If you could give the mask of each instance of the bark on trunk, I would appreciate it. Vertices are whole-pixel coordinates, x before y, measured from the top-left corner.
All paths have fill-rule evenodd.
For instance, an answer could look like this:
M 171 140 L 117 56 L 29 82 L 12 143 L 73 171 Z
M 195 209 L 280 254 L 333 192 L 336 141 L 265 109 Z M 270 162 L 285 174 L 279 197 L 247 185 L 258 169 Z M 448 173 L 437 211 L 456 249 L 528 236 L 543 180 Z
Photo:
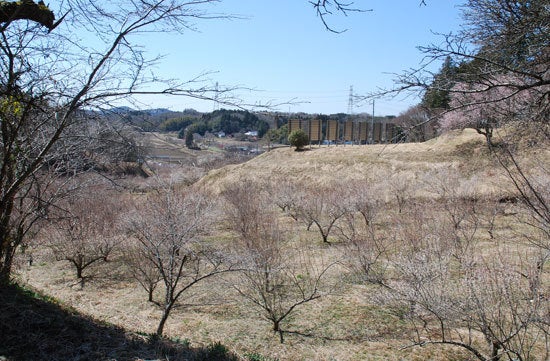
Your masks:
M 2 248 L 0 251 L 0 285 L 8 285 L 11 281 L 11 272 L 13 260 L 14 248 L 10 243 L 10 241 L 3 236 L 0 240 L 0 247 Z
M 172 306 L 172 304 L 171 304 L 164 306 L 163 314 L 159 323 L 156 333 L 157 336 L 162 336 L 165 324 L 169 316 Z

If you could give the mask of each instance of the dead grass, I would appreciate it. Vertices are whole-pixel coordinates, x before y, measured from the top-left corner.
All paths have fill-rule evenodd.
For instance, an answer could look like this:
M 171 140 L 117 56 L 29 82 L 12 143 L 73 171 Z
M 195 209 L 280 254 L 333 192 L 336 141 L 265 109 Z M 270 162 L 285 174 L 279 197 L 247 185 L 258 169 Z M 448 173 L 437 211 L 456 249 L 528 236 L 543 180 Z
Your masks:
M 332 293 L 304 307 L 285 324 L 285 329 L 299 333 L 286 335 L 285 343 L 281 345 L 270 329 L 270 324 L 264 321 L 255 309 L 240 299 L 230 285 L 234 282 L 232 274 L 201 285 L 192 296 L 181 301 L 190 305 L 174 310 L 167 324 L 165 333 L 170 339 L 189 340 L 190 347 L 203 348 L 217 341 L 229 346 L 230 350 L 244 359 L 246 354 L 259 354 L 280 360 L 383 360 L 399 358 L 403 360 L 447 360 L 450 354 L 425 349 L 424 352 L 399 350 L 406 342 L 410 327 L 395 316 L 369 303 L 365 295 L 372 291 L 371 287 L 358 284 L 344 285 L 342 277 L 343 268 L 339 268 L 332 275 L 332 282 L 341 285 L 332 289 Z M 111 277 L 98 277 L 89 279 L 83 288 L 75 279 L 73 270 L 65 263 L 52 261 L 48 254 L 36 252 L 34 266 L 24 266 L 20 273 L 19 279 L 76 310 L 98 321 L 134 332 L 154 333 L 161 313 L 157 306 L 147 302 L 145 292 L 135 283 Z M 315 232 L 304 232 L 297 242 L 312 242 L 319 246 L 316 250 L 320 258 L 338 258 L 338 245 L 326 246 L 311 240 L 319 237 Z M 122 273 L 116 261 L 106 266 L 112 271 Z
M 279 148 L 263 154 L 245 163 L 213 170 L 199 181 L 199 185 L 218 194 L 225 184 L 246 179 L 268 182 L 279 179 L 284 179 L 311 185 L 325 185 L 352 180 L 364 180 L 372 182 L 381 182 L 393 176 L 409 179 L 413 182 L 427 172 L 452 169 L 465 178 L 470 178 L 475 175 L 479 176 L 480 181 L 477 186 L 484 192 L 489 192 L 505 181 L 501 174 L 492 173 L 493 161 L 488 157 L 483 137 L 471 129 L 446 135 L 424 143 L 413 143 L 363 146 L 329 146 L 315 147 L 303 152 L 296 152 L 291 148 Z
M 330 295 L 304 306 L 284 327 L 303 334 L 289 334 L 281 345 L 269 326 L 250 305 L 240 299 L 232 287 L 233 275 L 213 279 L 197 288 L 192 296 L 181 301 L 188 306 L 174 310 L 165 328 L 166 336 L 188 341 L 192 347 L 203 347 L 219 341 L 244 360 L 251 354 L 261 355 L 272 360 L 467 360 L 467 356 L 459 349 L 438 347 L 402 348 L 409 344 L 410 326 L 395 315 L 369 301 L 369 294 L 376 290 L 370 285 L 345 282 L 346 272 L 341 266 L 331 277 L 331 281 L 339 284 Z M 413 197 L 427 197 L 423 187 L 426 175 L 441 170 L 451 170 L 461 176 L 461 192 L 466 194 L 473 189 L 487 200 L 498 199 L 499 195 L 512 191 L 503 175 L 499 172 L 485 149 L 484 138 L 473 131 L 464 131 L 449 134 L 422 144 L 314 147 L 306 152 L 295 152 L 291 147 L 273 150 L 242 164 L 232 165 L 211 171 L 195 185 L 217 195 L 228 184 L 248 179 L 258 182 L 275 181 L 283 179 L 306 184 L 326 185 L 358 179 L 381 185 L 385 192 L 382 197 L 393 203 L 389 181 L 392 177 L 410 180 Z M 116 260 L 104 266 L 105 270 L 99 272 L 110 276 L 90 279 L 82 289 L 76 282 L 72 271 L 65 263 L 53 262 L 45 251 L 39 248 L 35 252 L 34 266 L 23 265 L 19 274 L 20 281 L 56 298 L 83 314 L 133 332 L 153 333 L 161 314 L 158 307 L 146 301 L 146 293 L 135 283 L 127 280 L 123 267 Z M 315 246 L 320 258 L 330 261 L 338 260 L 341 254 L 340 245 L 321 245 L 318 233 L 313 230 L 308 232 L 286 218 L 287 227 L 295 227 L 293 242 Z M 520 235 L 510 231 L 515 228 L 514 205 L 502 205 L 503 210 L 495 217 L 495 239 L 506 239 L 508 243 L 521 242 Z M 482 231 L 484 252 L 491 252 L 496 242 Z M 224 244 L 231 243 L 231 237 L 224 228 L 220 233 Z
M 231 279 L 223 281 L 218 279 L 197 289 L 192 299 L 185 299 L 184 303 L 212 303 L 208 305 L 182 307 L 175 310 L 167 323 L 165 335 L 169 338 L 189 341 L 190 346 L 199 349 L 216 342 L 228 345 L 230 350 L 246 361 L 245 354 L 259 354 L 277 360 L 385 360 L 393 359 L 408 360 L 449 360 L 458 350 L 440 351 L 428 348 L 401 350 L 407 343 L 408 336 L 411 331 L 408 325 L 397 317 L 369 303 L 367 295 L 375 290 L 373 286 L 354 284 L 346 286 L 334 295 L 329 295 L 304 307 L 285 325 L 285 329 L 300 332 L 296 334 L 288 334 L 284 344 L 280 344 L 270 327 L 249 304 L 242 302 L 229 286 Z M 157 307 L 147 302 L 145 293 L 136 284 L 124 282 L 106 284 L 102 279 L 92 279 L 82 288 L 76 284 L 71 272 L 63 263 L 39 263 L 39 265 L 27 268 L 22 274 L 32 286 L 55 297 L 84 315 L 90 315 L 100 322 L 123 328 L 131 334 L 136 332 L 153 333 L 161 313 Z M 332 254 L 329 248 L 324 249 Z
M 239 298 L 232 288 L 235 275 L 228 275 L 222 279 L 214 279 L 196 289 L 192 297 L 183 300 L 188 306 L 175 309 L 166 326 L 166 334 L 169 338 L 189 341 L 190 347 L 203 348 L 217 341 L 229 346 L 230 350 L 246 361 L 245 355 L 258 354 L 281 360 L 442 360 L 460 359 L 457 355 L 465 356 L 460 350 L 434 347 L 406 348 L 411 331 L 410 325 L 395 315 L 371 303 L 369 295 L 376 291 L 375 287 L 359 283 L 344 282 L 346 270 L 339 265 L 332 274 L 330 281 L 341 286 L 332 288 L 333 292 L 303 308 L 285 325 L 285 329 L 302 333 L 287 335 L 285 344 L 280 344 L 270 329 L 270 324 L 262 320 L 257 311 Z M 146 301 L 146 293 L 136 284 L 125 280 L 121 266 L 115 262 L 107 265 L 111 276 L 116 269 L 120 277 L 98 277 L 89 280 L 83 288 L 75 281 L 74 272 L 64 263 L 51 261 L 47 253 L 36 253 L 33 267 L 25 266 L 20 274 L 21 280 L 69 305 L 82 314 L 93 316 L 98 321 L 124 328 L 130 332 L 154 332 L 161 313 L 157 307 Z M 340 256 L 339 244 L 321 245 L 317 232 L 305 230 L 298 226 L 294 241 L 304 245 L 315 245 L 317 253 L 328 261 L 337 260 Z M 510 225 L 509 216 L 502 216 L 497 221 L 496 232 L 506 233 L 506 225 Z M 487 251 L 491 249 L 495 242 L 487 240 L 485 244 Z
M 42 360 L 158 360 L 194 360 L 198 361 L 211 360 L 211 346 L 204 348 L 194 348 L 187 344 L 131 331 L 94 318 L 90 316 L 82 314 L 54 298 L 36 292 L 31 289 L 14 286 L 0 288 L 0 306 L 2 310 L 0 314 L 0 359 L 5 360 L 29 361 Z M 237 360 L 228 352 L 225 358 L 216 358 L 222 360 Z

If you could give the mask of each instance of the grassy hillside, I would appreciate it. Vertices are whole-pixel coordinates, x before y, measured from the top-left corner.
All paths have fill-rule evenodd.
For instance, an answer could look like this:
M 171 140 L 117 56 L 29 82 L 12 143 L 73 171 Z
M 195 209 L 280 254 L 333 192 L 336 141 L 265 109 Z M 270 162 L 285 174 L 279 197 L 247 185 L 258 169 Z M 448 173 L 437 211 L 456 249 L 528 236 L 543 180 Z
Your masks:
M 295 182 L 320 185 L 351 180 L 366 180 L 372 182 L 387 182 L 391 179 L 402 178 L 412 183 L 420 182 L 422 177 L 431 171 L 448 170 L 456 171 L 466 180 L 479 177 L 477 185 L 480 192 L 493 192 L 498 184 L 506 181 L 494 171 L 494 161 L 489 157 L 484 138 L 473 130 L 469 129 L 463 131 L 453 132 L 424 143 L 412 143 L 364 146 L 314 146 L 302 152 L 297 152 L 292 148 L 281 148 L 273 150 L 242 164 L 234 165 L 211 171 L 198 183 L 218 193 L 227 184 L 245 179 L 251 179 L 259 181 L 269 181 L 275 179 L 285 179 Z
M 300 307 L 284 322 L 285 342 L 281 344 L 261 311 L 241 297 L 235 286 L 244 287 L 239 273 L 228 273 L 200 284 L 183 298 L 168 320 L 164 333 L 172 340 L 185 340 L 159 347 L 140 334 L 154 332 L 162 310 L 147 300 L 147 295 L 132 277 L 123 259 L 124 249 L 119 249 L 109 262 L 92 268 L 84 286 L 74 279 L 74 271 L 67 262 L 54 261 L 46 248 L 34 244 L 34 264 L 20 267 L 18 279 L 70 308 L 60 307 L 29 296 L 17 290 L 7 297 L 0 297 L 2 309 L 12 310 L 0 318 L 0 336 L 9 342 L 0 348 L 0 355 L 15 360 L 30 360 L 47 348 L 53 350 L 51 359 L 80 359 L 78 355 L 64 352 L 79 352 L 83 359 L 199 359 L 219 341 L 241 360 L 472 360 L 472 356 L 463 348 L 448 346 L 411 347 L 411 343 L 419 334 L 402 309 L 389 307 L 386 300 L 379 300 L 385 288 L 359 275 L 352 265 L 355 251 L 335 231 L 327 243 L 323 243 L 316 228 L 270 204 L 263 204 L 263 209 L 272 208 L 284 237 L 285 252 L 291 250 L 289 258 L 300 260 L 307 253 L 306 271 L 333 264 L 326 276 L 322 297 Z M 521 204 L 506 201 L 515 190 L 486 147 L 484 138 L 471 130 L 450 133 L 425 143 L 391 145 L 314 147 L 300 153 L 288 147 L 272 150 L 244 163 L 211 170 L 194 185 L 215 197 L 220 204 L 214 228 L 207 233 L 209 245 L 232 257 L 238 237 L 234 231 L 228 205 L 223 203 L 222 191 L 233 185 L 259 183 L 261 188 L 244 189 L 250 193 L 262 191 L 274 199 L 281 196 L 278 186 L 287 183 L 306 186 L 310 196 L 317 197 L 321 188 L 325 193 L 354 184 L 361 186 L 352 195 L 357 198 L 368 191 L 378 202 L 371 235 L 385 243 L 385 269 L 388 284 L 399 281 L 399 263 L 416 259 L 402 252 L 409 247 L 418 251 L 419 269 L 423 266 L 423 253 L 442 244 L 440 256 L 453 246 L 463 253 L 450 254 L 450 281 L 455 281 L 458 264 L 471 255 L 478 265 L 498 261 L 506 265 L 503 271 L 517 266 L 519 303 L 529 301 L 522 295 L 528 274 L 524 270 L 539 251 L 528 237 L 535 234 L 522 217 Z M 521 160 L 529 170 L 533 164 L 550 166 L 550 150 L 546 147 L 526 149 Z M 489 353 L 480 330 L 470 332 L 473 346 Z M 539 338 L 533 344 L 534 359 L 545 352 Z M 546 267 L 540 266 L 542 285 L 548 289 L 549 275 Z M 52 338 L 59 333 L 69 346 L 69 351 Z M 454 335 L 468 335 L 467 327 L 460 323 Z M 439 335 L 435 327 L 422 334 L 424 338 Z M 25 339 L 25 330 L 35 328 L 39 334 Z M 463 217 L 450 229 L 449 216 Z M 78 330 L 83 330 L 91 339 L 80 340 Z M 424 287 L 440 284 L 435 276 Z M 300 272 L 295 279 L 308 278 L 309 272 Z M 427 291 L 453 292 L 452 287 Z M 126 194 L 126 201 L 143 195 Z M 165 171 L 185 172 L 175 166 Z M 339 231 L 346 230 L 347 224 L 341 221 Z M 255 201 L 254 195 L 240 202 Z M 332 204 L 346 203 L 341 197 Z M 494 301 L 486 294 L 488 306 Z M 155 294 L 162 297 L 160 285 Z M 450 293 L 449 299 L 462 296 Z M 528 331 L 520 334 L 531 337 Z
M 177 342 L 127 330 L 79 313 L 75 309 L 59 303 L 56 299 L 15 285 L 7 288 L 0 288 L 0 359 L 4 361 L 90 360 L 200 360 L 204 361 L 209 360 L 231 361 L 236 359 L 221 345 L 213 345 L 203 348 L 192 348 L 186 343 Z

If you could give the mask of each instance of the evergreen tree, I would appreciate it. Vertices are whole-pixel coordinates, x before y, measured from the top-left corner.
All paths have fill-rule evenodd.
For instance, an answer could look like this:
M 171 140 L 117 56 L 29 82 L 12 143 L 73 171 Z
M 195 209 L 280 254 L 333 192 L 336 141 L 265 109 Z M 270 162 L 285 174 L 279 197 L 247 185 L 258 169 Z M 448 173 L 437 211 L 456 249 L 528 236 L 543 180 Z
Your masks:
M 457 71 L 457 67 L 454 63 L 450 56 L 447 56 L 439 72 L 434 77 L 432 84 L 424 94 L 421 105 L 426 108 L 431 110 L 440 109 L 448 109 L 450 100 L 450 91 L 455 83 Z
M 296 147 L 296 151 L 300 150 L 309 143 L 309 137 L 303 130 L 299 129 L 298 130 L 292 131 L 289 136 L 288 139 L 290 145 Z

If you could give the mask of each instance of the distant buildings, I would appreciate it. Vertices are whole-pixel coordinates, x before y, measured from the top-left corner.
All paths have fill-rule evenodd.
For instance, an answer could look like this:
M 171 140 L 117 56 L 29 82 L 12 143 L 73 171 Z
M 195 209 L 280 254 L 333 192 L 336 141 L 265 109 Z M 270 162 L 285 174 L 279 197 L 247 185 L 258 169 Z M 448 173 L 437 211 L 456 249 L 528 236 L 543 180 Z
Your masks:
M 311 144 L 362 144 L 385 143 L 395 143 L 401 140 L 401 128 L 394 123 L 394 117 L 376 117 L 374 118 L 341 120 L 321 119 L 293 119 L 289 120 L 288 127 L 289 134 L 295 130 L 300 129 L 307 133 Z

